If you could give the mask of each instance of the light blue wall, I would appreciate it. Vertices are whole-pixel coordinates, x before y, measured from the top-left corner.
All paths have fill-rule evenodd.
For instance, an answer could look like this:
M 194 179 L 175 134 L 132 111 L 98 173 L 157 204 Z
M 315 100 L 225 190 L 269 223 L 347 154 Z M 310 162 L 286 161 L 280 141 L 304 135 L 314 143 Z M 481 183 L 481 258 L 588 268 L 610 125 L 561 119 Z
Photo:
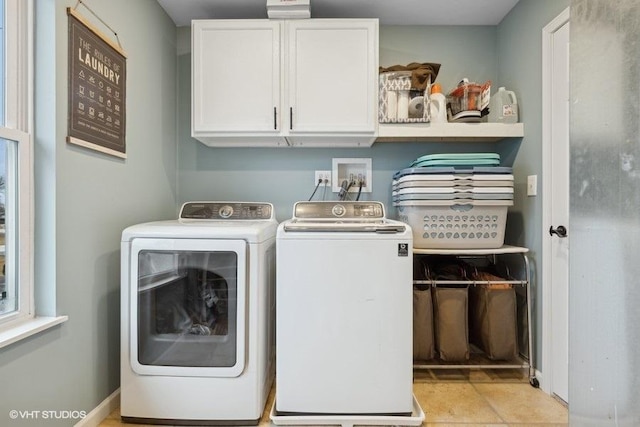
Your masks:
M 407 64 L 411 62 L 433 62 L 441 64 L 440 71 L 436 81 L 442 85 L 443 92 L 447 92 L 456 86 L 461 79 L 467 77 L 470 81 L 483 82 L 488 80 L 495 81 L 498 76 L 498 64 L 496 48 L 496 40 L 497 32 L 494 26 L 384 26 L 380 26 L 380 65 L 384 67 L 396 64 Z
M 377 143 L 366 149 L 212 149 L 190 138 L 190 53 L 181 51 L 176 65 L 176 42 L 189 37 L 189 29 L 177 29 L 154 0 L 94 2 L 92 9 L 117 30 L 127 56 L 127 160 L 120 160 L 66 144 L 65 140 L 67 120 L 67 20 L 64 7 L 75 5 L 75 0 L 37 0 L 38 46 L 36 70 L 37 124 L 36 130 L 37 202 L 36 229 L 36 278 L 39 295 L 48 299 L 38 307 L 44 312 L 70 315 L 69 322 L 0 351 L 0 377 L 13 388 L 11 394 L 0 394 L 0 414 L 7 414 L 10 409 L 64 409 L 91 410 L 119 386 L 119 236 L 127 225 L 150 220 L 175 217 L 178 203 L 198 199 L 235 199 L 272 201 L 280 221 L 290 217 L 293 202 L 308 198 L 313 190 L 313 170 L 330 168 L 332 157 L 369 157 L 373 159 L 373 193 L 366 198 L 380 200 L 390 206 L 390 182 L 392 174 L 420 155 L 433 152 L 495 149 L 514 158 L 516 150 L 517 192 L 523 194 L 523 176 L 541 171 L 540 136 L 540 29 L 568 4 L 563 0 L 522 0 L 499 27 L 380 27 L 380 65 L 417 61 L 443 63 L 439 80 L 446 91 L 463 77 L 511 87 L 518 93 L 526 136 L 522 142 L 509 140 L 499 144 L 431 143 Z M 518 200 L 517 209 L 524 225 L 514 236 L 515 242 L 532 247 L 535 256 L 540 244 L 533 238 L 541 226 L 539 200 Z M 52 280 L 58 285 L 54 294 L 43 291 Z M 40 422 L 15 423 L 21 425 L 40 425 Z M 80 12 L 92 18 L 80 5 Z M 46 425 L 69 425 L 63 422 Z
M 190 137 L 190 54 L 187 47 L 190 28 L 179 28 L 179 37 L 185 47 L 179 56 L 178 185 L 178 198 L 180 202 L 198 199 L 236 199 L 269 201 L 275 204 L 278 220 L 290 218 L 293 202 L 309 198 L 313 190 L 313 170 L 330 169 L 332 157 L 371 157 L 373 166 L 373 192 L 364 198 L 385 202 L 391 217 L 396 214 L 391 205 L 390 184 L 392 175 L 418 156 L 434 152 L 481 151 L 497 151 L 503 156 L 505 165 L 513 165 L 516 178 L 516 202 L 508 218 L 507 243 L 530 247 L 533 272 L 535 361 L 540 370 L 542 309 L 537 302 L 542 301 L 538 280 L 542 267 L 538 260 L 541 244 L 541 197 L 531 198 L 526 197 L 526 175 L 538 174 L 540 189 L 542 180 L 541 139 L 541 42 L 542 28 L 569 5 L 568 0 L 521 0 L 499 26 L 380 26 L 380 66 L 417 62 L 434 62 L 442 64 L 437 80 L 447 92 L 463 77 L 478 81 L 492 80 L 494 92 L 501 85 L 515 91 L 519 99 L 520 117 L 525 127 L 525 137 L 505 140 L 499 143 L 375 143 L 370 149 L 307 149 L 273 148 L 252 149 L 208 148 Z
M 9 425 L 8 410 L 91 410 L 119 387 L 120 266 L 119 249 L 121 231 L 128 225 L 149 220 L 170 218 L 176 215 L 176 27 L 155 0 L 117 0 L 89 2 L 92 9 L 117 32 L 127 56 L 127 160 L 122 160 L 67 144 L 67 41 L 68 33 L 66 7 L 77 5 L 75 0 L 36 0 L 37 37 L 36 66 L 36 127 L 35 132 L 36 190 L 36 285 L 40 299 L 39 312 L 68 315 L 70 320 L 62 325 L 0 350 L 0 376 L 3 386 L 0 395 L 0 425 Z M 70 420 L 33 420 L 15 421 L 10 425 L 74 425 Z M 77 10 L 103 32 L 111 34 L 81 5 Z M 52 284 L 56 285 L 55 292 L 44 291 Z
M 391 181 L 393 173 L 407 166 L 416 157 L 433 152 L 472 150 L 484 151 L 495 149 L 494 144 L 478 143 L 376 143 L 370 148 L 342 149 L 272 148 L 209 148 L 190 137 L 190 67 L 191 56 L 187 48 L 190 31 L 188 27 L 179 29 L 180 45 L 185 46 L 178 59 L 178 94 L 179 110 L 178 133 L 178 197 L 181 202 L 199 199 L 223 200 L 232 199 L 267 201 L 274 203 L 278 220 L 290 219 L 293 202 L 308 199 L 314 190 L 314 170 L 331 169 L 333 157 L 366 157 L 372 159 L 373 177 L 373 193 L 363 195 L 361 199 L 384 201 L 391 216 L 395 215 L 391 202 Z M 410 27 L 382 26 L 380 30 L 380 66 L 387 66 L 412 62 L 438 62 L 442 65 L 437 81 L 441 82 L 445 91 L 451 88 L 464 76 L 476 81 L 495 80 L 497 76 L 497 61 L 495 55 L 496 27 Z M 335 200 L 336 194 L 327 192 L 327 199 Z
M 499 59 L 498 76 L 500 85 L 514 91 L 518 99 L 520 120 L 524 123 L 525 135 L 520 145 L 514 166 L 515 184 L 515 206 L 510 209 L 507 226 L 507 238 L 510 243 L 530 248 L 533 273 L 532 289 L 534 294 L 533 302 L 535 349 L 535 367 L 541 371 L 545 368 L 541 365 L 542 323 L 545 308 L 541 306 L 542 299 L 540 278 L 541 278 L 542 199 L 539 192 L 537 197 L 527 197 L 526 184 L 528 175 L 538 175 L 538 190 L 542 188 L 542 100 L 542 29 L 562 11 L 569 6 L 569 0 L 520 0 L 498 27 L 497 40 L 497 54 Z

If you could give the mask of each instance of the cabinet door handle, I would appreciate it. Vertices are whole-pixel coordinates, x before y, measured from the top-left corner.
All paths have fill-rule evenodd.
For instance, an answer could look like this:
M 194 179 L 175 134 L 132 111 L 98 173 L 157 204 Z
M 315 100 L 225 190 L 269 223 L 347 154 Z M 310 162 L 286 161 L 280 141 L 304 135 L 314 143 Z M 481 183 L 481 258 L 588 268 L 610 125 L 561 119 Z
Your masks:
M 292 107 L 290 107 L 290 130 L 292 130 L 292 118 L 293 116 Z
M 277 109 L 274 105 L 273 111 L 274 115 L 274 130 L 277 130 Z

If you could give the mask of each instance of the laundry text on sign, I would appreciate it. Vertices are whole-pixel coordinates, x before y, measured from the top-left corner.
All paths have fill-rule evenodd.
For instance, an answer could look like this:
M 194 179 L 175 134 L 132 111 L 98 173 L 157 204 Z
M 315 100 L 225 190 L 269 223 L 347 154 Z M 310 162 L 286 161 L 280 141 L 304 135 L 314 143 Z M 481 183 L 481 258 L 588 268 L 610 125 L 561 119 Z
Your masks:
M 79 38 L 78 57 L 79 61 L 85 64 L 85 65 L 115 84 L 119 84 L 120 74 L 115 69 L 111 67 L 111 61 L 108 57 L 104 56 L 102 52 L 95 50 L 93 56 L 91 53 L 91 44 L 81 37 Z

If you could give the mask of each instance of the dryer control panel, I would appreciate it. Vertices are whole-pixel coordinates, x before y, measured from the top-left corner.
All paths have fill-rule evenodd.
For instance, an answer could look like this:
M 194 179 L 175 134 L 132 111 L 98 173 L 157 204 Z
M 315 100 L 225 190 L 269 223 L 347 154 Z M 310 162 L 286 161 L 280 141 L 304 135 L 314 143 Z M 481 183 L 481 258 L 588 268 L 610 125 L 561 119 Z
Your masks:
M 267 220 L 272 219 L 273 211 L 273 206 L 268 203 L 230 202 L 187 202 L 182 206 L 179 217 L 180 220 Z

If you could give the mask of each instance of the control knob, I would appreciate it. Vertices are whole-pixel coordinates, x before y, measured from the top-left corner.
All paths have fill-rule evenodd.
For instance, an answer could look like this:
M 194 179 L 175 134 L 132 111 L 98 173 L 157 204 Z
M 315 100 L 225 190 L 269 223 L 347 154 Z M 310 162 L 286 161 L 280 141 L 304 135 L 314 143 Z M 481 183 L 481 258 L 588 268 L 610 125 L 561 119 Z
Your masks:
M 231 217 L 233 214 L 233 209 L 232 207 L 228 205 L 225 205 L 220 208 L 219 213 L 220 217 L 225 218 L 225 219 Z

